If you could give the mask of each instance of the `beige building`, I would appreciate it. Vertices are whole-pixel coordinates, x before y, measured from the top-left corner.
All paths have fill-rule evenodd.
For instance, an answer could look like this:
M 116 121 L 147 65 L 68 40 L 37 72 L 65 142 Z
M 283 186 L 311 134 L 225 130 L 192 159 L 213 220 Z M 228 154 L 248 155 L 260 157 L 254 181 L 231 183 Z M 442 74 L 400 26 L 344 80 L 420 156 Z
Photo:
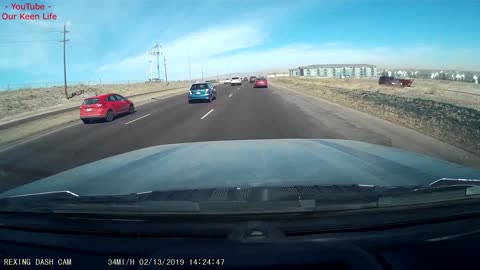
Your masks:
M 289 70 L 289 76 L 314 77 L 337 78 L 370 78 L 377 77 L 377 70 L 376 66 L 367 64 L 333 64 L 329 65 L 315 65 L 303 66 Z

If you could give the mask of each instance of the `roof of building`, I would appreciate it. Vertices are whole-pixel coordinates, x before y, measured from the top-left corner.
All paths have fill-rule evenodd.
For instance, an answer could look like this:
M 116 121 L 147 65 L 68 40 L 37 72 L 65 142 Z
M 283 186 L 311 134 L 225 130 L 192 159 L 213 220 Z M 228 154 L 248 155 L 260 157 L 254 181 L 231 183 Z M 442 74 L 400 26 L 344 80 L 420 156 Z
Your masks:
M 298 68 L 331 68 L 348 67 L 375 67 L 374 65 L 366 64 L 319 64 L 315 65 L 301 66 Z

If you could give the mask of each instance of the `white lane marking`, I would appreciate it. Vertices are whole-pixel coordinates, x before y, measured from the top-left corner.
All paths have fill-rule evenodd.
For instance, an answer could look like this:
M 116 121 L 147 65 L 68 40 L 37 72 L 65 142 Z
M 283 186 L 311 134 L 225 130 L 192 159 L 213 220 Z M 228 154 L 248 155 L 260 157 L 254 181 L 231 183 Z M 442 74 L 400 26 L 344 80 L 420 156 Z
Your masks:
M 136 121 L 151 115 L 152 114 L 149 114 L 145 115 L 136 119 L 133 120 L 125 123 L 125 125 L 129 124 Z
M 234 94 L 231 94 L 227 97 L 230 97 Z
M 213 111 L 215 110 L 213 109 L 210 110 L 210 111 L 205 114 L 205 115 L 201 117 L 201 121 L 202 120 L 206 117 Z
M 241 87 L 240 87 L 238 88 L 236 89 L 239 90 L 240 90 Z

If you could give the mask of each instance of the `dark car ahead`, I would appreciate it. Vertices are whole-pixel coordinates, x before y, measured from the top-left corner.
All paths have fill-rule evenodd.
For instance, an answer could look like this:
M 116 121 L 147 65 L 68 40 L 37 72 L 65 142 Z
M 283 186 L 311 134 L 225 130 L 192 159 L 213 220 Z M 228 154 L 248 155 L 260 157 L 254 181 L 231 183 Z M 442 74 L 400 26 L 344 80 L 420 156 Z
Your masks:
M 254 83 L 256 80 L 256 76 L 251 76 L 249 79 L 249 83 Z
M 268 82 L 266 78 L 259 78 L 255 80 L 254 88 L 268 88 Z

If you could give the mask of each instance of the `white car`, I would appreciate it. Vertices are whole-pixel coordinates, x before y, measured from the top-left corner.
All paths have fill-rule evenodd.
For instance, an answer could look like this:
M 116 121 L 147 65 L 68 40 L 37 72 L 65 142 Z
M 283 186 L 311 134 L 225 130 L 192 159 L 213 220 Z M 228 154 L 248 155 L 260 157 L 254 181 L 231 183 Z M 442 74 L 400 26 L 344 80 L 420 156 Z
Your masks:
M 232 77 L 231 82 L 231 84 L 232 86 L 237 85 L 241 85 L 242 83 L 242 79 L 239 77 Z
M 230 79 L 226 79 L 224 82 L 224 84 L 230 84 L 231 82 L 231 80 Z

